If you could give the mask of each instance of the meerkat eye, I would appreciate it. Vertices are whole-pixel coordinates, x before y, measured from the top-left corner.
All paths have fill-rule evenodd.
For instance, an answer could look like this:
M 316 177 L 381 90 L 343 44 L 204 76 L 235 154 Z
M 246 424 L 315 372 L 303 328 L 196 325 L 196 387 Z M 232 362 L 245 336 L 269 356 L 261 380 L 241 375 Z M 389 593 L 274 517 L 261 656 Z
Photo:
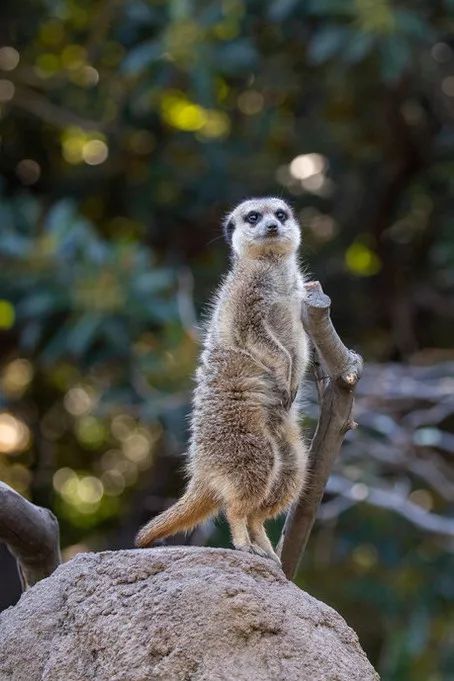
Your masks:
M 288 219 L 288 215 L 284 210 L 280 209 L 278 209 L 275 214 L 279 221 L 283 223 Z
M 246 216 L 245 221 L 252 225 L 257 223 L 259 220 L 261 216 L 259 212 L 254 211 L 250 211 Z

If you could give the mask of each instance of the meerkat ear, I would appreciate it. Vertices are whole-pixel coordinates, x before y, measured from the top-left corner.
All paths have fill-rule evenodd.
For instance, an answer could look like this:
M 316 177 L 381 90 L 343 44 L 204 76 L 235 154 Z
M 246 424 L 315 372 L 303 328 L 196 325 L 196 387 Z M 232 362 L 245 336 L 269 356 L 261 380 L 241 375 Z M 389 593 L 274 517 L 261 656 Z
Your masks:
M 228 219 L 224 222 L 223 226 L 223 230 L 225 239 L 227 243 L 228 243 L 230 247 L 232 243 L 232 238 L 233 232 L 235 228 L 235 225 L 232 219 Z

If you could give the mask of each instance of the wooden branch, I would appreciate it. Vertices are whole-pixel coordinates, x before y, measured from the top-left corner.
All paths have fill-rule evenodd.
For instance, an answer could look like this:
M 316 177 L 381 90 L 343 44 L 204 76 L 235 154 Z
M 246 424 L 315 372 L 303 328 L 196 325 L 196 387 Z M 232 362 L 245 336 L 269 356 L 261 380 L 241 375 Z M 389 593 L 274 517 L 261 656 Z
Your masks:
M 0 481 L 0 541 L 4 542 L 17 561 L 22 588 L 24 591 L 40 580 L 50 575 L 61 562 L 59 542 L 59 527 L 57 519 L 50 510 L 34 505 L 13 489 L 4 483 Z
M 351 417 L 354 390 L 362 371 L 362 358 L 356 353 L 346 348 L 335 330 L 330 318 L 330 298 L 325 295 L 319 282 L 309 282 L 306 286 L 307 296 L 303 304 L 302 315 L 303 325 L 314 346 L 314 371 L 318 387 L 320 400 L 320 414 L 317 427 L 309 451 L 309 481 L 295 505 L 289 511 L 278 546 L 284 572 L 288 579 L 292 579 L 296 572 L 315 520 L 334 461 L 339 451 L 347 430 L 357 427 Z
M 36 116 L 45 122 L 63 129 L 68 126 L 75 126 L 88 131 L 101 131 L 105 130 L 105 126 L 102 122 L 86 119 L 71 111 L 59 105 L 55 104 L 45 96 L 29 88 L 17 84 L 14 97 L 11 101 L 10 105 L 24 110 Z
M 428 532 L 450 537 L 454 537 L 454 519 L 430 512 L 415 503 L 398 489 L 397 485 L 390 489 L 380 488 L 353 482 L 340 475 L 334 475 L 329 478 L 328 487 L 329 491 L 339 495 L 337 498 L 353 504 L 360 502 L 364 502 L 376 507 L 394 511 L 415 525 Z

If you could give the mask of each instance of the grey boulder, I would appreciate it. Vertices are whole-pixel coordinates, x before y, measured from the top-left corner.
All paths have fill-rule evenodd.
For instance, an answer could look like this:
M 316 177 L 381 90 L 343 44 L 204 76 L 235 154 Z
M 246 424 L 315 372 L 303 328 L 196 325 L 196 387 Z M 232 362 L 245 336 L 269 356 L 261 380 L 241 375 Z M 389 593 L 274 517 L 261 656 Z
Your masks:
M 0 681 L 348 681 L 377 681 L 378 677 L 361 648 L 356 635 L 336 612 L 287 581 L 279 568 L 269 560 L 231 550 L 200 548 L 177 547 L 140 550 L 80 554 L 24 594 L 17 605 L 0 614 Z

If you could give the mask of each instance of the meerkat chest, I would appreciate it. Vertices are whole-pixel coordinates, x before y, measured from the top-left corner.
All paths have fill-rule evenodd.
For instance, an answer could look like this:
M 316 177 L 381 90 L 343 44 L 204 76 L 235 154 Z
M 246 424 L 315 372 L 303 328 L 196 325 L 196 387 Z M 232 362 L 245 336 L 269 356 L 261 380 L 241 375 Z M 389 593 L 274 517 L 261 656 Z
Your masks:
M 279 292 L 275 297 L 269 309 L 269 319 L 272 327 L 286 347 L 299 354 L 298 349 L 301 342 L 304 341 L 304 332 L 301 323 L 301 308 L 303 295 L 298 286 L 295 286 L 285 292 Z

